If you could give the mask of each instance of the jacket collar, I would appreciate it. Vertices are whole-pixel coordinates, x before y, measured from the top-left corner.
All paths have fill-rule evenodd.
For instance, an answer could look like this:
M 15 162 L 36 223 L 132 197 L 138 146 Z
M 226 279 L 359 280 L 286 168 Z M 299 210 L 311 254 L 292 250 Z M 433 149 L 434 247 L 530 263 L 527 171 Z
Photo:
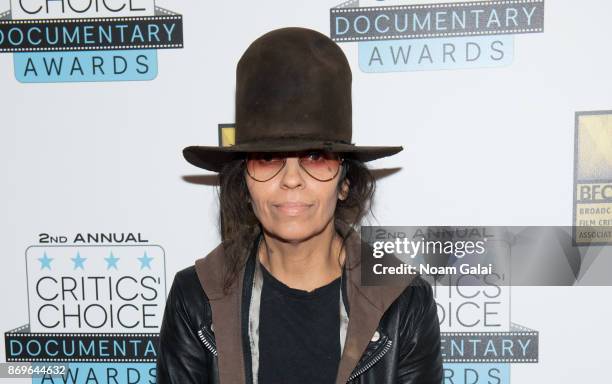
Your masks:
M 336 384 L 345 384 L 359 361 L 386 310 L 411 282 L 412 278 L 407 275 L 400 285 L 370 286 L 361 286 L 361 254 L 362 242 L 358 233 L 345 223 L 335 219 L 335 227 L 338 232 L 346 235 L 345 247 L 346 257 L 345 264 L 347 280 L 346 287 L 346 297 L 348 298 L 349 318 L 345 343 L 336 378 Z M 243 283 L 246 269 L 242 268 L 228 295 L 223 294 L 223 276 L 225 257 L 221 243 L 205 257 L 195 261 L 196 271 L 200 282 L 209 300 L 212 313 L 212 321 L 215 327 L 215 337 L 218 353 L 218 370 L 220 383 L 245 383 L 245 363 L 242 345 L 241 319 Z

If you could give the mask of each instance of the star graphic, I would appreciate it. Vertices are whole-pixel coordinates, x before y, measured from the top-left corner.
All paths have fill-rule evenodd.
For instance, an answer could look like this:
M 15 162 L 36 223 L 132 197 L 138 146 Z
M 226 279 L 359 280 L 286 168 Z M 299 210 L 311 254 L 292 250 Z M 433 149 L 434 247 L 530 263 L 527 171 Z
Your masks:
M 107 270 L 108 270 L 112 267 L 113 267 L 117 270 L 118 269 L 117 264 L 119 258 L 115 257 L 112 252 L 111 252 L 109 257 L 105 258 L 105 259 L 107 263 Z
M 147 267 L 150 269 L 151 269 L 151 265 L 150 264 L 153 259 L 153 258 L 148 256 L 146 251 L 145 250 L 144 256 L 138 259 L 141 263 L 141 270 Z
M 53 258 L 49 258 L 45 251 L 43 257 L 37 259 L 41 262 L 41 270 L 45 268 L 48 268 L 50 271 L 51 269 L 51 265 L 50 265 Z
M 84 270 L 84 261 L 88 259 L 87 258 L 83 258 L 80 256 L 80 252 L 77 252 L 77 256 L 75 258 L 71 258 L 71 259 L 74 263 L 74 269 L 80 268 Z

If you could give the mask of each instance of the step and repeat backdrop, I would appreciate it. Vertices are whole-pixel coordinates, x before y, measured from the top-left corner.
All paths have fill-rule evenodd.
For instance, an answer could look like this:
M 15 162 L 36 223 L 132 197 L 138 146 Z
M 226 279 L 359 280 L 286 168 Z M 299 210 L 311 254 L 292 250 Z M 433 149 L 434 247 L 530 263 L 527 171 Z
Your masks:
M 386 226 L 456 225 L 475 226 L 612 226 L 612 55 L 610 47 L 612 3 L 602 0 L 520 0 L 472 1 L 400 0 L 322 1 L 0 0 L 0 203 L 0 290 L 2 295 L 0 352 L 5 383 L 154 383 L 157 340 L 166 296 L 175 273 L 207 254 L 220 242 L 215 175 L 189 165 L 180 152 L 187 145 L 232 145 L 236 62 L 252 40 L 273 29 L 295 25 L 317 30 L 333 38 L 345 52 L 353 70 L 353 142 L 375 145 L 403 145 L 404 152 L 369 164 L 378 181 L 373 213 L 363 224 Z M 608 325 L 612 318 L 611 287 L 605 286 L 493 287 L 440 290 L 436 293 L 444 345 L 445 383 L 481 384 L 607 382 L 612 361 Z M 19 378 L 7 369 L 27 363 L 62 361 L 64 378 Z M 604 273 L 610 265 L 600 258 L 589 265 L 590 271 Z

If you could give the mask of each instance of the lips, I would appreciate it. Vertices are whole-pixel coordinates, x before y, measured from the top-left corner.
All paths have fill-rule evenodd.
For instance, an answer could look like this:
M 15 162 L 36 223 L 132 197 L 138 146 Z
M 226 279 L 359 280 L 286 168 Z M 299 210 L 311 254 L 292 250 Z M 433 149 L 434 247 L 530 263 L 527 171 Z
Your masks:
M 290 215 L 296 215 L 301 213 L 305 211 L 310 208 L 313 204 L 306 203 L 302 202 L 285 202 L 283 203 L 273 204 L 273 206 L 283 213 Z

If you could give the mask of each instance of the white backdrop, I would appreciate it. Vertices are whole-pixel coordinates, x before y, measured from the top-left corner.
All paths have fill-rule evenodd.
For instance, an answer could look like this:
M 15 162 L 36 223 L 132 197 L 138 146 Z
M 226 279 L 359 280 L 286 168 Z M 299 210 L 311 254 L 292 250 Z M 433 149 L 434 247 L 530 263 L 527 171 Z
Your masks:
M 305 26 L 329 35 L 330 11 L 339 1 L 294 1 L 174 2 L 167 0 L 161 5 L 184 16 L 184 49 L 157 50 L 159 73 L 152 81 L 48 83 L 32 84 L 18 82 L 13 72 L 13 53 L 0 53 L 0 160 L 1 173 L 0 258 L 0 286 L 3 307 L 0 328 L 4 332 L 27 323 L 28 306 L 25 255 L 27 247 L 39 244 L 39 233 L 72 237 L 77 233 L 122 232 L 137 233 L 165 250 L 165 270 L 168 287 L 175 273 L 215 247 L 219 240 L 214 178 L 184 161 L 180 152 L 185 145 L 217 145 L 217 124 L 233 122 L 235 64 L 250 42 L 268 30 L 288 26 Z M 548 0 L 545 5 L 545 32 L 515 35 L 513 61 L 504 67 L 377 73 L 363 73 L 358 66 L 358 43 L 340 43 L 353 69 L 353 143 L 372 145 L 404 145 L 403 153 L 370 163 L 372 168 L 394 170 L 378 181 L 374 225 L 568 225 L 572 224 L 575 111 L 612 110 L 609 37 L 612 33 L 612 3 L 602 0 Z M 525 288 L 512 288 L 512 320 L 540 332 L 539 364 L 512 364 L 512 383 L 591 383 L 604 381 L 612 360 L 608 347 L 612 339 L 606 329 L 612 317 L 609 287 Z M 1 0 L 0 11 L 9 10 L 9 0 Z M 2 362 L 5 356 L 3 339 L 0 343 Z

